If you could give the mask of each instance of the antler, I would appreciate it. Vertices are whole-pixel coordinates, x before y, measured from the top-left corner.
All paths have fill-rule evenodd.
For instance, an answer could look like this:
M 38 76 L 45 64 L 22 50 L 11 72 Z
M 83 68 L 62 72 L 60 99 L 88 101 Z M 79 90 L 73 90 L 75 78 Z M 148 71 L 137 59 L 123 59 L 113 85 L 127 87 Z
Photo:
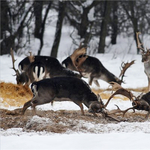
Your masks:
M 112 91 L 115 91 L 121 88 L 122 88 L 121 85 L 115 82 L 109 82 L 109 83 L 112 87 Z
M 139 38 L 139 34 L 142 34 L 140 32 L 136 32 L 137 44 L 137 48 L 140 49 L 144 52 L 145 52 L 145 49 L 143 48 L 143 44 L 141 43 Z M 142 46 L 142 47 L 141 48 L 141 46 Z
M 80 49 L 81 45 L 78 49 L 76 49 L 70 57 L 72 61 L 74 66 L 75 66 L 78 71 L 80 71 L 80 69 L 79 69 L 82 64 L 87 58 L 88 56 L 86 54 L 86 48 L 85 47 L 81 48 Z
M 122 62 L 121 66 L 122 68 L 121 72 L 119 76 L 120 78 L 121 76 L 121 80 L 123 83 L 123 79 L 126 71 L 130 66 L 134 64 L 135 60 L 131 61 L 129 64 L 128 62 L 126 63 Z
M 131 92 L 123 88 L 121 88 L 119 89 L 113 94 L 112 94 L 104 106 L 106 108 L 108 104 L 113 97 L 118 94 L 120 94 L 128 98 L 134 102 L 135 104 L 135 106 L 129 108 L 123 111 L 124 110 L 121 110 L 116 104 L 117 109 L 108 115 L 119 113 L 123 113 L 123 117 L 127 111 L 131 109 L 133 109 L 133 111 L 135 111 L 135 107 L 137 104 L 137 102 L 132 98 L 136 98 Z
M 35 58 L 32 54 L 32 52 L 29 52 L 30 55 L 28 56 L 30 63 L 34 62 Z
M 133 112 L 135 112 L 135 107 L 134 109 L 135 106 L 129 108 L 125 110 L 121 110 L 118 105 L 114 105 L 118 108 L 117 109 L 113 111 L 113 112 L 108 115 L 110 115 L 118 113 L 123 113 L 123 117 L 127 111 L 131 109 L 133 109 Z
M 133 101 L 133 97 L 135 97 L 131 92 L 123 88 L 119 88 L 114 94 L 112 94 L 104 106 L 104 108 L 106 108 L 110 101 L 115 95 L 120 94 L 128 98 Z
M 14 56 L 12 48 L 11 47 L 10 52 L 12 59 L 12 63 L 13 67 L 12 68 L 15 72 L 17 77 L 18 76 L 20 75 L 20 74 L 18 70 L 19 69 L 15 69 L 15 65 L 14 64 L 16 60 L 15 61 Z

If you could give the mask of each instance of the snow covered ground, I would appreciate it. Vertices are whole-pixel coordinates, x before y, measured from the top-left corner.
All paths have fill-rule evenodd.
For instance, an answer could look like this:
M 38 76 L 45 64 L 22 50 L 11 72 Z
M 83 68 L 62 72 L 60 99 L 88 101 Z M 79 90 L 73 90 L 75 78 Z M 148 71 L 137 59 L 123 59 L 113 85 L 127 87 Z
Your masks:
M 57 150 L 101 150 L 99 149 L 106 150 L 149 150 L 149 141 L 150 133 L 136 132 L 124 133 L 118 133 L 112 132 L 114 133 L 96 134 L 90 134 L 86 133 L 86 134 L 81 133 L 65 134 L 62 135 L 58 134 L 42 134 L 40 135 L 36 133 L 25 133 L 21 135 L 15 135 L 1 136 L 1 150 L 11 149 L 16 150 L 49 150 L 47 149 Z M 19 131 L 14 129 L 14 131 L 18 132 Z
M 142 149 L 144 150 L 149 149 L 150 127 L 150 123 L 149 120 L 145 122 L 133 122 L 131 123 L 123 122 L 115 124 L 93 124 L 89 122 L 80 122 L 77 127 L 85 126 L 94 131 L 94 134 L 88 133 L 79 132 L 77 133 L 73 132 L 69 132 L 69 131 L 64 134 L 57 134 L 45 132 L 25 132 L 20 128 L 14 128 L 6 130 L 0 129 L 0 135 L 1 133 L 0 141 L 0 145 L 1 150 L 10 149 L 14 150 L 19 149 L 25 150 L 26 149 L 52 149 L 57 150 L 55 149 L 66 150 L 85 149 L 89 150 L 94 149 L 107 149 L 111 150 L 124 149 L 130 150 L 137 149 L 135 150 Z M 125 80 L 126 84 L 123 84 L 123 87 L 128 88 L 143 87 L 147 86 L 147 79 L 144 73 L 143 63 L 142 65 L 141 60 L 141 56 L 133 54 L 128 54 L 124 56 L 120 55 L 113 59 L 113 54 L 103 54 L 101 55 L 96 55 L 101 61 L 104 65 L 107 68 L 117 76 L 119 75 L 120 71 L 120 65 L 122 61 L 127 61 L 136 60 L 133 66 L 127 70 Z M 14 72 L 11 68 L 12 64 L 11 61 L 11 57 L 7 55 L 3 55 L 5 56 L 0 56 L 0 69 L 1 71 L 0 76 L 0 80 L 2 81 L 16 83 L 14 75 L 13 77 Z M 51 109 L 55 111 L 60 110 L 79 110 L 78 106 L 71 102 L 56 102 L 53 107 L 49 104 L 44 105 L 38 107 L 38 109 L 47 110 L 51 110 Z M 120 99 L 115 99 L 108 105 L 108 109 L 113 109 L 115 108 L 114 104 L 120 105 L 121 109 L 125 109 L 131 106 L 131 101 L 123 101 Z M 101 88 L 107 88 L 109 85 L 103 81 L 99 80 Z M 42 121 L 43 118 L 37 116 L 33 116 L 33 119 L 37 121 Z M 16 54 L 15 57 L 17 60 L 16 65 L 25 56 L 18 57 Z M 92 88 L 97 88 L 93 83 Z M 10 107 L 6 109 L 15 109 Z
M 26 132 L 19 128 L 13 128 L 6 130 L 0 129 L 0 150 L 4 150 L 8 149 L 15 150 L 44 150 L 48 149 L 57 150 L 90 150 L 94 149 L 113 150 L 149 150 L 150 128 L 150 120 L 143 122 L 123 122 L 115 124 L 95 124 L 88 122 L 79 122 L 77 128 L 84 126 L 90 130 L 94 130 L 93 134 L 88 132 L 71 132 L 69 131 L 63 134 L 59 134 L 44 132 Z M 99 59 L 108 70 L 118 76 L 120 72 L 120 66 L 123 61 L 125 62 L 135 60 L 135 64 L 128 69 L 126 73 L 125 84 L 121 85 L 125 88 L 130 88 L 147 87 L 147 78 L 144 72 L 144 68 L 141 62 L 141 56 L 136 54 L 136 47 L 133 38 L 126 39 L 121 36 L 117 38 L 117 45 L 108 47 L 105 54 L 92 54 Z M 12 65 L 11 58 L 9 55 L 0 56 L 0 81 L 16 83 L 14 75 L 14 71 L 11 69 Z M 69 33 L 72 32 L 70 27 L 64 26 L 62 32 L 62 36 L 58 55 L 58 59 L 62 62 L 70 53 L 70 50 L 72 43 Z M 38 109 L 47 110 L 52 110 L 56 111 L 61 110 L 79 110 L 78 106 L 71 102 L 56 102 L 53 107 L 49 104 L 43 105 L 38 107 Z M 45 35 L 45 44 L 42 51 L 42 55 L 49 55 L 52 44 L 55 31 L 55 25 L 53 26 L 49 26 L 49 30 L 46 30 Z M 111 101 L 107 108 L 111 110 L 115 108 L 114 104 L 119 105 L 121 109 L 125 109 L 131 106 L 131 101 L 123 101 L 120 99 L 116 99 Z M 36 55 L 38 49 L 39 41 L 31 38 L 31 45 L 30 49 Z M 33 116 L 32 120 L 37 122 L 37 123 L 42 121 L 45 119 L 38 116 Z M 16 66 L 26 55 L 19 56 L 15 55 L 16 62 Z M 100 85 L 102 89 L 108 88 L 108 84 L 100 80 Z M 0 96 L 0 108 L 4 108 L 2 104 L 2 100 Z M 97 89 L 96 85 L 93 84 L 91 87 Z M 11 106 L 5 109 L 15 109 Z M 150 39 L 148 36 L 147 41 Z M 51 124 L 51 119 L 50 122 L 46 122 Z M 107 39 L 108 42 L 111 39 Z M 139 92 L 134 94 L 140 94 Z

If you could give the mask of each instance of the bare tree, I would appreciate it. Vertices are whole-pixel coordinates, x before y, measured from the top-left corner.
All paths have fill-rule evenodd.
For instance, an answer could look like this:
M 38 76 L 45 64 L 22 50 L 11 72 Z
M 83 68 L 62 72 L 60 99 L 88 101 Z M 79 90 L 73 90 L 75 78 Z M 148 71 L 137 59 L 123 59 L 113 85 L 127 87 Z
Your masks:
M 110 19 L 110 15 L 111 11 L 112 3 L 111 1 L 104 1 L 104 9 L 103 16 L 101 17 L 103 17 L 101 26 L 100 37 L 98 51 L 98 53 L 104 53 L 105 51 L 104 52 L 105 44 L 105 40 L 107 33 L 107 26 Z
M 35 21 L 35 25 L 34 36 L 40 40 L 40 46 L 38 51 L 38 55 L 40 55 L 44 42 L 43 36 L 44 34 L 45 29 L 45 25 L 48 14 L 51 7 L 52 1 L 49 1 L 47 5 L 48 5 L 46 9 L 46 11 L 44 15 L 44 17 L 42 20 L 42 14 L 44 2 L 43 1 L 39 1 L 35 0 L 34 3 L 34 9 Z
M 94 22 L 94 20 L 90 20 L 88 15 L 89 15 L 91 9 L 100 4 L 100 2 L 98 1 L 93 0 L 89 5 L 89 3 L 85 3 L 88 1 L 84 1 L 78 0 L 80 1 L 72 1 L 67 3 L 67 8 L 68 12 L 65 14 L 71 25 L 75 27 L 77 30 L 78 34 L 80 37 L 79 41 L 80 40 L 82 40 L 82 44 L 83 42 L 86 47 L 88 45 L 93 35 L 92 34 L 91 30 L 93 26 Z
M 118 1 L 113 1 L 112 10 L 111 25 L 112 29 L 111 40 L 111 44 L 113 44 L 113 45 L 117 43 L 118 28 L 118 11 L 117 13 L 118 7 Z
M 35 37 L 40 39 L 40 32 L 42 21 L 42 15 L 43 5 L 43 1 L 40 1 L 34 0 L 33 7 L 34 9 L 35 23 L 34 35 Z
M 150 26 L 149 22 L 150 23 L 147 19 L 147 15 L 150 14 L 150 12 L 148 8 L 149 8 L 150 4 L 150 2 L 146 0 L 142 0 L 138 1 L 130 1 L 124 2 L 123 1 L 122 6 L 126 13 L 128 20 L 129 18 L 131 22 L 133 27 L 134 40 L 135 40 L 137 46 L 136 33 L 136 32 L 140 31 L 144 32 L 143 29 L 143 28 L 147 29 L 146 24 L 149 24 Z M 139 53 L 139 49 L 137 47 L 137 53 Z M 146 33 L 148 33 L 147 31 Z
M 6 2 L 8 7 L 8 10 L 10 15 L 8 16 L 9 18 L 9 23 L 8 21 L 9 29 L 9 35 L 5 36 L 3 36 L 3 38 L 0 44 L 1 44 L 1 54 L 8 54 L 10 52 L 10 48 L 12 48 L 17 51 L 17 50 L 19 47 L 19 46 L 23 31 L 23 29 L 26 25 L 28 21 L 27 22 L 27 18 L 30 11 L 31 12 L 32 7 L 32 3 L 27 6 L 29 7 L 24 7 L 26 6 L 26 2 L 25 0 L 21 3 L 18 2 L 19 4 L 18 8 L 16 12 L 14 11 L 15 9 L 15 7 L 10 8 L 9 3 Z M 15 26 L 17 22 L 17 24 L 19 25 Z M 16 42 L 16 41 L 18 41 L 17 45 Z M 7 13 L 7 12 L 8 11 L 4 12 Z M 17 1 L 16 4 L 17 6 Z M 3 19 L 5 19 L 4 17 Z
M 57 57 L 57 54 L 58 50 L 61 37 L 61 33 L 63 21 L 65 13 L 65 11 L 66 1 L 61 1 L 63 2 L 59 1 L 59 7 L 58 18 L 56 28 L 55 36 L 53 44 L 51 51 L 51 52 L 50 56 Z

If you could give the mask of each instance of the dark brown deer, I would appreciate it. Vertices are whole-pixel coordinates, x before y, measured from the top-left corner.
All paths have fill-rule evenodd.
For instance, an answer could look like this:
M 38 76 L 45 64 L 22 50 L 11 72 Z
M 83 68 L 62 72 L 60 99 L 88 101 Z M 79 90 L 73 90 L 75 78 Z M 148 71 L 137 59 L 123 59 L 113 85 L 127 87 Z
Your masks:
M 32 83 L 31 87 L 33 94 L 34 95 L 32 99 L 25 103 L 23 107 L 22 112 L 24 114 L 27 108 L 31 106 L 35 112 L 35 107 L 38 105 L 49 103 L 57 99 L 57 100 L 63 98 L 64 99 L 70 100 L 79 106 L 81 110 L 82 115 L 84 115 L 83 103 L 88 109 L 89 107 L 89 112 L 93 113 L 95 116 L 96 114 L 95 113 L 101 113 L 106 117 L 108 117 L 118 121 L 118 120 L 112 117 L 107 113 L 103 103 L 101 99 L 96 96 L 91 90 L 89 86 L 86 82 L 81 79 L 73 77 L 54 77 L 56 78 L 44 79 L 43 80 L 36 82 Z
M 109 102 L 115 95 L 119 94 L 124 96 L 128 98 L 132 101 L 132 107 L 129 108 L 123 111 L 124 110 L 120 110 L 120 108 L 116 105 L 118 108 L 119 109 L 115 111 L 115 113 L 119 113 L 117 112 L 121 113 L 119 112 L 123 113 L 123 117 L 127 111 L 131 109 L 135 112 L 135 109 L 140 110 L 148 111 L 148 113 L 146 115 L 145 119 L 149 119 L 148 118 L 150 114 L 150 92 L 149 92 L 145 94 L 141 94 L 138 96 L 137 97 L 133 95 L 133 93 L 121 87 L 119 87 L 114 94 L 112 94 L 105 105 L 106 108 Z
M 70 69 L 73 70 L 78 71 L 83 77 L 88 78 L 89 78 L 89 85 L 92 85 L 92 81 L 93 82 L 98 86 L 99 86 L 98 79 L 104 80 L 105 81 L 109 83 L 110 82 L 116 82 L 120 84 L 123 82 L 123 78 L 126 70 L 135 62 L 133 61 L 130 63 L 123 63 L 122 66 L 122 70 L 120 75 L 121 79 L 120 79 L 117 77 L 112 73 L 106 69 L 100 61 L 100 60 L 94 57 L 93 57 L 86 55 L 86 49 L 83 47 L 79 47 L 79 48 L 75 50 L 73 54 L 65 59 L 62 63 L 65 67 Z
M 144 69 L 146 76 L 147 74 L 148 82 L 148 91 L 150 91 L 150 49 L 146 48 L 146 50 L 145 50 L 143 45 L 140 41 L 139 36 L 140 32 L 138 32 L 136 33 L 137 41 L 137 49 L 138 47 L 141 51 L 142 57 L 142 61 L 144 64 Z
M 81 77 L 79 74 L 75 73 L 74 72 L 63 67 L 57 59 L 52 57 L 46 56 L 34 56 L 30 55 L 30 56 L 25 58 L 19 63 L 18 68 L 20 68 L 21 74 L 18 69 L 15 69 L 15 64 L 14 66 L 15 61 L 12 49 L 11 51 L 12 60 L 13 64 L 13 68 L 16 73 L 16 78 L 17 84 L 25 84 L 29 85 L 31 83 L 35 81 L 38 81 L 42 79 L 55 77 L 58 76 L 71 76 L 81 78 Z
M 28 62 L 29 63 L 25 64 L 24 70 L 21 71 L 21 74 L 18 69 L 15 68 L 15 63 L 16 59 L 15 61 L 13 51 L 11 48 L 10 54 L 11 53 L 13 68 L 16 74 L 16 78 L 17 84 L 24 84 L 28 85 L 33 82 L 36 81 L 37 81 L 46 77 L 46 72 L 44 64 L 38 63 L 39 62 L 35 62 L 33 61 L 35 60 L 31 59 L 31 54 L 28 59 Z

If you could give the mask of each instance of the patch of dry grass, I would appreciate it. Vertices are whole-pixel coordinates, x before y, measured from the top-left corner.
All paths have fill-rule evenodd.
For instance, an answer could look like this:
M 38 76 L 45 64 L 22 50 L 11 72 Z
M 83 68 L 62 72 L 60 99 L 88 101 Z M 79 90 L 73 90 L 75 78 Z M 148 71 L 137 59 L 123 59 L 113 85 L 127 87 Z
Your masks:
M 109 97 L 110 97 L 112 93 L 112 89 L 92 89 L 92 90 L 96 95 L 99 94 L 100 94 L 101 98 L 104 99 L 109 99 Z M 140 88 L 127 88 L 127 90 L 136 92 L 147 93 L 148 92 L 148 88 L 147 87 L 144 87 Z M 116 95 L 118 96 L 114 96 L 113 99 L 116 99 L 121 98 L 123 100 L 127 100 L 129 99 L 125 97 L 120 95 Z M 105 91 L 110 91 L 106 93 L 105 92 Z
M 32 98 L 32 93 L 29 87 L 28 86 L 18 85 L 12 83 L 8 83 L 2 82 L 0 84 L 0 91 L 1 105 L 5 106 L 6 107 L 11 106 L 15 106 L 19 107 L 23 105 L 24 103 Z
M 0 105 L 6 107 L 13 106 L 18 107 L 23 106 L 25 102 L 26 102 L 32 98 L 32 93 L 29 87 L 28 86 L 18 85 L 17 84 L 1 82 L 0 85 Z M 100 94 L 101 98 L 104 99 L 108 99 L 111 95 L 111 89 L 92 89 L 92 91 L 96 94 Z M 142 87 L 144 88 L 128 89 L 129 90 L 139 92 L 147 93 L 147 87 Z M 129 99 L 123 96 L 118 95 L 114 97 L 114 99 L 118 99 L 119 98 L 123 100 L 127 100 Z M 107 91 L 109 92 L 106 92 Z

